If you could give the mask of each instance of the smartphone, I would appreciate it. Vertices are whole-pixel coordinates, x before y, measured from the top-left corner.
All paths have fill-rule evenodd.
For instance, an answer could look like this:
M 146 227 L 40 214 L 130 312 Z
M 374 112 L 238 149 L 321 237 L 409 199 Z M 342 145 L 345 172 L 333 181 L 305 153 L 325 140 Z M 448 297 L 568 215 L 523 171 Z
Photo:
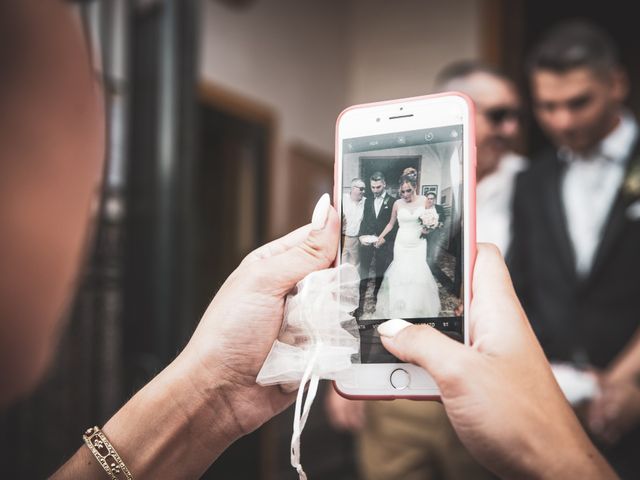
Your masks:
M 454 92 L 352 106 L 343 111 L 337 119 L 334 203 L 342 219 L 342 235 L 336 263 L 352 263 L 360 273 L 358 307 L 351 313 L 357 323 L 360 336 L 360 355 L 353 357 L 352 374 L 333 384 L 344 397 L 358 399 L 435 398 L 439 396 L 437 385 L 424 369 L 400 361 L 384 349 L 377 331 L 377 325 L 391 318 L 401 318 L 413 323 L 426 323 L 457 340 L 468 344 L 469 334 L 467 320 L 471 295 L 471 277 L 475 255 L 475 139 L 473 123 L 473 104 L 466 95 Z

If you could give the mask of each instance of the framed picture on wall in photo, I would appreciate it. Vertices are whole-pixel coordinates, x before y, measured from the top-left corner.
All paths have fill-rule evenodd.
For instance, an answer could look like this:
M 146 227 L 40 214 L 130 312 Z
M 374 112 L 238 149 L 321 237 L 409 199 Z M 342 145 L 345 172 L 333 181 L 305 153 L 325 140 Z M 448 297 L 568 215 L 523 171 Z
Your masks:
M 429 193 L 433 193 L 436 195 L 436 199 L 437 199 L 438 189 L 438 185 L 422 185 L 422 195 L 425 196 Z

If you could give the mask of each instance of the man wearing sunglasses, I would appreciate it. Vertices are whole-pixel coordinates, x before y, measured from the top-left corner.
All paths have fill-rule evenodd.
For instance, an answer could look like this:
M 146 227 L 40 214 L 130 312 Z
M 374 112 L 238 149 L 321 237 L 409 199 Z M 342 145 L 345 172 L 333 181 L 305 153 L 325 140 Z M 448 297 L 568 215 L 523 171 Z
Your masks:
M 365 185 L 364 181 L 359 178 L 354 178 L 351 183 L 351 187 L 349 195 L 345 195 L 343 199 L 342 209 L 343 223 L 342 263 L 350 263 L 358 268 L 360 263 L 360 244 L 358 236 L 363 216 L 365 199 L 364 197 Z
M 475 61 L 459 61 L 450 64 L 442 70 L 437 79 L 439 90 L 456 90 L 467 94 L 475 104 L 476 110 L 477 183 L 476 200 L 476 218 L 477 238 L 479 242 L 494 243 L 505 256 L 510 240 L 512 195 L 515 176 L 527 166 L 526 159 L 514 152 L 519 139 L 521 124 L 521 104 L 518 92 L 512 81 L 496 69 Z

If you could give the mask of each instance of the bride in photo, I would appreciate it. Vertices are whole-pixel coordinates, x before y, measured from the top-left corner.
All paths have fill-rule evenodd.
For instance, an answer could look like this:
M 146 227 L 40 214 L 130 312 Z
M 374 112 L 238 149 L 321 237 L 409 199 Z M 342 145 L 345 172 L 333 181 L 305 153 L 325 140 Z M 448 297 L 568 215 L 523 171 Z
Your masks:
M 380 235 L 376 247 L 380 247 L 385 241 L 384 237 L 391 231 L 397 221 L 399 226 L 394 246 L 393 260 L 385 273 L 378 297 L 376 318 L 415 318 L 438 317 L 441 307 L 437 285 L 426 261 L 427 242 L 424 236 L 425 230 L 438 223 L 438 215 L 434 208 L 426 209 L 426 197 L 416 193 L 417 187 L 416 176 L 411 174 L 400 177 L 400 197 L 393 205 L 391 219 Z

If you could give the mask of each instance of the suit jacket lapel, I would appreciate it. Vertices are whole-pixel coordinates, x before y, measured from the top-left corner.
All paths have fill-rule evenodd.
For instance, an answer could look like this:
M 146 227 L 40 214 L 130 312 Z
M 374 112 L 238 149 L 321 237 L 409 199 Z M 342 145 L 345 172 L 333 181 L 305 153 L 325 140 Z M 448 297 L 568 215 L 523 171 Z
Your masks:
M 382 214 L 384 209 L 388 202 L 389 198 L 389 194 L 385 192 L 385 195 L 380 206 L 380 209 L 376 216 L 375 207 L 375 202 L 374 205 L 374 218 L 379 219 L 381 214 Z
M 562 207 L 564 203 L 561 197 L 561 187 L 564 165 L 557 156 L 552 166 L 554 170 L 553 174 L 549 176 L 550 180 L 543 185 L 545 193 L 543 200 L 543 204 L 549 219 L 549 225 L 550 233 L 554 238 L 557 244 L 560 261 L 570 276 L 575 277 L 575 254 L 569 238 L 564 208 Z
M 390 200 L 390 196 L 387 192 L 384 198 L 382 206 L 381 204 L 381 208 L 380 212 L 382 213 L 383 210 L 388 207 Z
M 631 194 L 625 190 L 625 183 L 630 173 L 640 169 L 640 142 L 636 142 L 631 156 L 628 161 L 623 181 L 610 212 L 608 219 L 603 229 L 602 237 L 596 252 L 589 278 L 594 277 L 605 262 L 607 257 L 611 251 L 621 234 L 626 222 L 626 210 L 634 201 L 638 199 L 637 195 Z
M 375 199 L 376 198 L 372 197 L 369 202 L 369 213 L 372 219 L 375 220 L 376 217 L 375 212 Z

